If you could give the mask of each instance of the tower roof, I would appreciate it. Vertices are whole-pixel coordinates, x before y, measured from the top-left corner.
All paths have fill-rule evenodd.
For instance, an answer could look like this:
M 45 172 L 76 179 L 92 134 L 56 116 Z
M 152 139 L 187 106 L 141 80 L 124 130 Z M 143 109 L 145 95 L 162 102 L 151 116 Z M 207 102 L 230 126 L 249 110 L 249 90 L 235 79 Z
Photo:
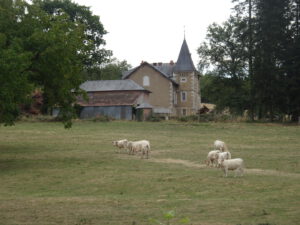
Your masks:
M 196 69 L 193 63 L 191 56 L 191 54 L 188 47 L 186 40 L 184 38 L 184 41 L 183 41 L 176 65 L 174 69 L 174 72 L 191 72 L 196 71 Z

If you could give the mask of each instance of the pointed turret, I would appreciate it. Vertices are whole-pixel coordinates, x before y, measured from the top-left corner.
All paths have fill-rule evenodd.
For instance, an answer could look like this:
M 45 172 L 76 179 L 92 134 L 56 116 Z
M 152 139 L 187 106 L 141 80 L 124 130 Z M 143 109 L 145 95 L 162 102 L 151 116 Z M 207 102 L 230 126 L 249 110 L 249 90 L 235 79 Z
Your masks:
M 183 72 L 192 72 L 196 71 L 196 69 L 193 63 L 189 49 L 185 39 L 183 41 L 176 65 L 174 69 L 175 74 L 176 73 Z

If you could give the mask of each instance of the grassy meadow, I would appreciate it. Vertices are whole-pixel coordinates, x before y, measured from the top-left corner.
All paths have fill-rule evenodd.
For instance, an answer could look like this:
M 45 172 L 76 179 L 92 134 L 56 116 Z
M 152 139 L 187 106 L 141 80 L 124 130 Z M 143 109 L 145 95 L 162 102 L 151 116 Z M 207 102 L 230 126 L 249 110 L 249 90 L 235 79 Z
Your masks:
M 292 225 L 300 224 L 300 126 L 292 125 L 244 123 L 185 123 L 172 121 L 156 122 L 128 122 L 122 121 L 106 122 L 76 121 L 71 129 L 64 129 L 62 123 L 48 122 L 20 122 L 11 127 L 0 126 L 0 225 L 138 225 L 159 224 L 228 225 L 276 225 Z M 213 142 L 216 138 L 226 142 L 233 158 L 239 157 L 244 159 L 246 167 L 244 177 L 234 177 L 231 171 L 226 179 L 220 169 L 205 167 L 204 161 L 208 152 L 213 149 Z M 125 138 L 132 140 L 146 139 L 150 141 L 152 150 L 150 159 L 140 159 L 139 155 L 131 156 L 124 152 L 116 153 L 111 141 Z

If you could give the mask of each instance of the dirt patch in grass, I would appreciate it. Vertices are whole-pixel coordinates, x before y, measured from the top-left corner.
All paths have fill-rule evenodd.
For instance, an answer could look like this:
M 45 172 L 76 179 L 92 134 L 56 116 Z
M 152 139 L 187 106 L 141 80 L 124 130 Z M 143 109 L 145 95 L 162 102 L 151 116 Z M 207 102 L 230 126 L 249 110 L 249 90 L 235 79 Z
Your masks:
M 176 164 L 180 164 L 188 167 L 199 168 L 203 168 L 207 167 L 203 164 L 200 164 L 186 160 L 177 159 L 167 158 L 165 159 L 149 159 L 150 162 L 165 163 Z
M 168 158 L 162 158 L 158 159 L 154 158 L 151 158 L 146 161 L 151 162 L 159 163 L 174 164 L 179 164 L 187 167 L 196 168 L 210 168 L 205 165 L 206 164 L 201 164 L 189 161 L 189 160 L 176 159 Z M 276 170 L 266 170 L 262 169 L 253 168 L 249 169 L 245 169 L 245 174 L 250 174 L 263 175 L 272 176 L 289 177 L 296 178 L 300 178 L 300 174 L 284 172 Z
M 268 170 L 258 169 L 252 168 L 254 169 L 245 169 L 246 173 L 262 175 L 278 176 L 289 177 L 296 178 L 300 178 L 300 174 L 284 172 L 276 170 Z

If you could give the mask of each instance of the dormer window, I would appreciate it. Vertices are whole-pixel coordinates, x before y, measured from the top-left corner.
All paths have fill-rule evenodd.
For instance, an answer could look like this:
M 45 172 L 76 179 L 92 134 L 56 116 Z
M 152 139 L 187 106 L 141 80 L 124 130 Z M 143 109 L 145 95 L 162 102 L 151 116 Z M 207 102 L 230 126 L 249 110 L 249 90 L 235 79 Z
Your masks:
M 144 76 L 143 79 L 143 86 L 150 86 L 150 83 L 149 76 Z

